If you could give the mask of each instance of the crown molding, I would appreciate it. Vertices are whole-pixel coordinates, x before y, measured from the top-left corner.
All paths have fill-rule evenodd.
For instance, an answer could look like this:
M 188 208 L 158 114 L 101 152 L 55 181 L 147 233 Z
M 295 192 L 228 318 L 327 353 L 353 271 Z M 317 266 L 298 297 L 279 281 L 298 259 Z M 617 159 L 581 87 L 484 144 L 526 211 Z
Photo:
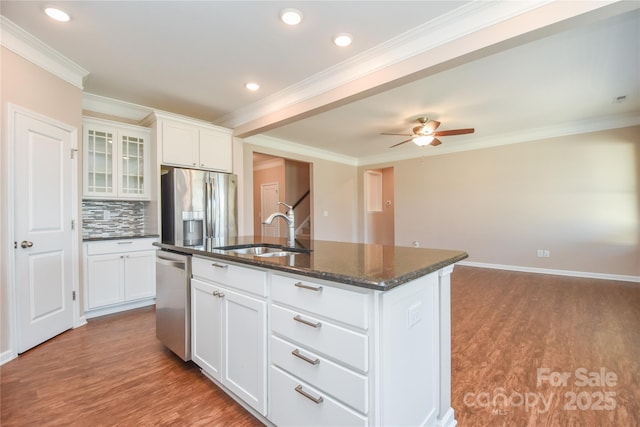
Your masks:
M 2 46 L 12 51 L 54 75 L 75 86 L 81 89 L 84 88 L 83 82 L 85 77 L 89 75 L 89 71 L 75 63 L 57 51 L 33 36 L 5 17 L 0 14 L 0 24 L 1 32 L 0 41 Z
M 614 129 L 640 125 L 640 116 L 632 113 L 568 122 L 546 127 L 535 128 L 476 139 L 468 138 L 468 142 L 456 144 L 448 144 L 444 143 L 436 148 L 429 146 L 419 147 L 415 150 L 396 153 L 386 153 L 358 159 L 358 166 L 380 164 L 429 156 L 434 156 L 506 145 L 542 140 L 558 137 L 568 136 Z
M 408 59 L 419 55 L 501 22 L 549 4 L 551 0 L 533 0 L 535 1 L 499 2 L 474 1 L 425 23 L 364 52 L 258 101 L 223 117 L 215 122 L 223 126 L 234 128 L 251 121 L 279 111 L 327 92 Z
M 123 101 L 85 92 L 83 95 L 82 103 L 83 109 L 94 112 L 134 120 L 140 122 L 154 110 L 151 108 Z
M 262 135 L 257 135 L 241 139 L 245 143 L 247 143 L 262 147 L 268 148 L 312 158 L 326 160 L 349 165 L 357 166 L 358 162 L 356 158 L 312 147 L 289 141 Z

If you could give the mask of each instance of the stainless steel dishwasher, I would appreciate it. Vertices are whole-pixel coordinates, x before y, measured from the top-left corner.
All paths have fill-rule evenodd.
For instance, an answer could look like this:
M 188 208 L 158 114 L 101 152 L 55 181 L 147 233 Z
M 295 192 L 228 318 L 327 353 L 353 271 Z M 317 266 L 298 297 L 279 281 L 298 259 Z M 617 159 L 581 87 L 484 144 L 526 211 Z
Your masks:
M 162 250 L 158 250 L 156 254 L 156 336 L 160 341 L 182 359 L 186 361 L 191 360 L 190 309 L 191 256 Z

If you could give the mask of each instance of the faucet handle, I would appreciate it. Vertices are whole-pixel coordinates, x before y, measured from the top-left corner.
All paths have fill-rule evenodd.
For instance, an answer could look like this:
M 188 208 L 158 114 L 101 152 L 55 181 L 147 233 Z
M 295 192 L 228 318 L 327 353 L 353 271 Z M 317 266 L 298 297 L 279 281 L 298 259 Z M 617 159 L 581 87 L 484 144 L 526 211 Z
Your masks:
M 294 208 L 290 205 L 289 205 L 286 203 L 279 201 L 278 200 L 278 204 L 284 205 L 284 206 L 288 208 L 288 210 L 292 210 Z

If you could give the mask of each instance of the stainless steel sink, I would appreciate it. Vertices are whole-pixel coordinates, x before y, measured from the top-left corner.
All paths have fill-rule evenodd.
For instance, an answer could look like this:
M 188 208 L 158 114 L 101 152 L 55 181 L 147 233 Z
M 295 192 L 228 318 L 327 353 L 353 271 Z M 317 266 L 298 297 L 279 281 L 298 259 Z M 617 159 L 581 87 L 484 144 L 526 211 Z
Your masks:
M 217 248 L 219 250 L 230 253 L 251 255 L 259 257 L 282 257 L 286 256 L 297 255 L 301 253 L 305 253 L 304 251 L 296 250 L 291 250 L 285 247 L 269 246 L 259 245 L 261 246 L 237 247 L 227 247 Z

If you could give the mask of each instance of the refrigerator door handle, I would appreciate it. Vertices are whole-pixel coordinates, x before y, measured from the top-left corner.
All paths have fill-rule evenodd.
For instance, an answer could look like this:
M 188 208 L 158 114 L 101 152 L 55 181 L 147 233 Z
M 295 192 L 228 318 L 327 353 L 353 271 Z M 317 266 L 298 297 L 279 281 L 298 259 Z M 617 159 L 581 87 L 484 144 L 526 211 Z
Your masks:
M 219 220 L 218 216 L 219 207 L 217 203 L 217 192 L 215 186 L 214 188 L 215 183 L 211 183 L 211 194 L 212 212 L 213 210 L 212 219 L 212 229 L 213 235 L 211 236 L 215 238 L 219 237 Z
M 211 213 L 210 194 L 210 184 L 207 177 L 205 177 L 204 184 L 204 192 L 205 202 L 204 200 L 205 217 L 204 238 L 211 237 L 211 219 L 212 211 Z

